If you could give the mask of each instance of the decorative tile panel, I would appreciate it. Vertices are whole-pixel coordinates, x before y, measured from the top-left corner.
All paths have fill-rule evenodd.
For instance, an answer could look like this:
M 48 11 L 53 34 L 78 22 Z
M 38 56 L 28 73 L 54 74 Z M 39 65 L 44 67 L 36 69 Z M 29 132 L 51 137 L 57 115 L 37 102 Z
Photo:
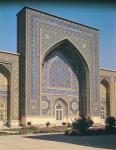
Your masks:
M 76 97 L 74 97 L 70 102 L 70 111 L 74 114 L 72 115 L 79 114 L 79 99 Z
M 50 96 L 42 96 L 42 115 L 44 116 L 45 114 L 45 116 L 49 115 L 50 117 L 51 113 L 51 109 L 52 105 L 51 107 L 51 101 L 49 97 Z

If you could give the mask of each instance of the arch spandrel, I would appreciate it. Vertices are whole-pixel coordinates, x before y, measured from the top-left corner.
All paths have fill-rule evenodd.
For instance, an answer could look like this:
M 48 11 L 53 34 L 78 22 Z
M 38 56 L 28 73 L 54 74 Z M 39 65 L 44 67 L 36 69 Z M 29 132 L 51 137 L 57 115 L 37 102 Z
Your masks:
M 42 38 L 41 43 L 41 61 L 42 61 L 45 55 L 51 48 L 52 47 L 53 47 L 59 43 L 65 40 L 67 40 L 71 42 L 79 51 L 84 58 L 88 63 L 88 66 L 90 66 L 91 60 L 91 55 L 90 55 L 92 50 L 91 49 L 92 45 L 91 47 L 91 42 L 87 39 L 85 39 L 81 37 L 77 34 L 79 36 L 71 36 L 57 33 L 56 31 L 52 32 L 54 31 L 44 30 L 46 29 L 42 29 L 40 30 L 41 36 L 41 40 Z

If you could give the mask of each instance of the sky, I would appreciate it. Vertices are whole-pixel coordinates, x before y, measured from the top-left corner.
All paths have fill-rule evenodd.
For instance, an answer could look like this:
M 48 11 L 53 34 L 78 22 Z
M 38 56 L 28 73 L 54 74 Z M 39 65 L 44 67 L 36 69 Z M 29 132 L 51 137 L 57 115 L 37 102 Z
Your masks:
M 0 3 L 0 50 L 2 50 L 12 52 L 16 52 L 17 50 L 17 25 L 16 14 L 25 6 L 31 7 L 48 13 L 62 17 L 66 19 L 69 19 L 73 21 L 93 27 L 99 29 L 99 53 L 100 67 L 105 69 L 116 70 L 116 7 L 113 5 L 93 4 L 89 3 L 83 4 L 85 3 L 79 3 L 73 2 L 71 3 L 67 2 L 63 2 L 63 4 L 60 0 L 60 2 L 47 2 L 41 3 L 43 2 L 22 2 Z

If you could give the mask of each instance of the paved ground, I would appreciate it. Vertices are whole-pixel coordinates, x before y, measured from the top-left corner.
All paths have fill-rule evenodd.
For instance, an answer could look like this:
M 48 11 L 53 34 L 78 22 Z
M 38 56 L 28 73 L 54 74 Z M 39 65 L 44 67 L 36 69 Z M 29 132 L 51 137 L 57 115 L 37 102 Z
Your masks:
M 41 134 L 37 135 L 33 135 L 21 136 L 17 135 L 11 136 L 0 136 L 0 150 L 100 150 L 109 149 L 116 150 L 116 135 L 98 136 L 68 136 L 61 134 Z

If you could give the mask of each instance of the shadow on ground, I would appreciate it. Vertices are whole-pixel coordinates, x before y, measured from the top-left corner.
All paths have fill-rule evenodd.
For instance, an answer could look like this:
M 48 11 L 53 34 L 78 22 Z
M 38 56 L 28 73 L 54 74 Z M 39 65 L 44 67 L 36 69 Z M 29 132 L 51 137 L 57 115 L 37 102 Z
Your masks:
M 61 142 L 65 143 L 74 144 L 86 146 L 92 147 L 101 148 L 111 149 L 115 150 L 116 148 L 116 135 L 108 135 L 92 136 L 72 136 L 61 134 L 47 134 L 43 135 L 40 135 L 28 136 L 25 138 L 30 138 L 38 140 L 43 140 L 50 141 Z

